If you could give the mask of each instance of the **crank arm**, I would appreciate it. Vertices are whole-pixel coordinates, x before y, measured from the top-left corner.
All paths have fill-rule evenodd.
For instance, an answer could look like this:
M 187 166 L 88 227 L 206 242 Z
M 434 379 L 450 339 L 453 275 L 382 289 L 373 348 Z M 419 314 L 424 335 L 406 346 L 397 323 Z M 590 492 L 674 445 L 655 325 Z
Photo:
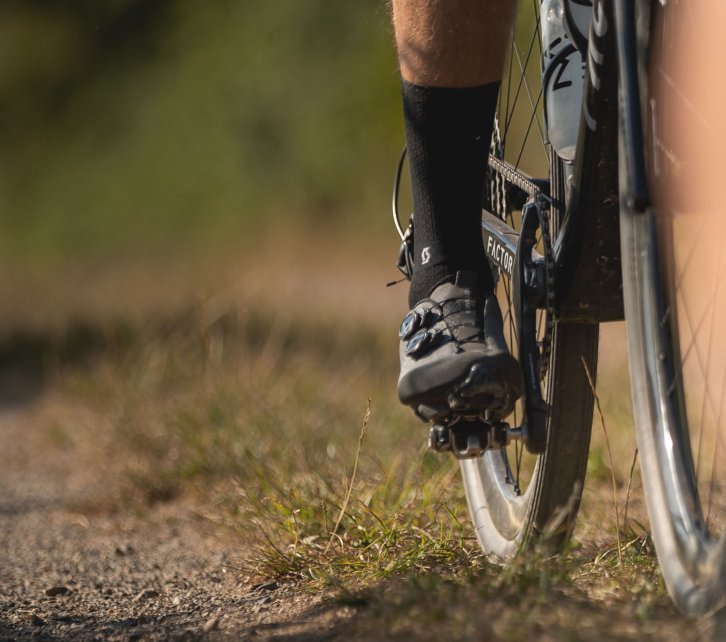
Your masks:
M 490 212 L 482 210 L 482 233 L 485 251 L 489 260 L 511 279 L 513 275 L 516 255 L 519 242 L 519 234 L 503 221 Z M 538 252 L 532 250 L 533 260 L 538 261 L 543 258 Z
M 503 276 L 510 279 L 514 296 L 514 303 L 519 352 L 518 357 L 522 370 L 525 387 L 525 428 L 520 432 L 528 450 L 534 453 L 543 452 L 546 441 L 546 410 L 540 387 L 539 358 L 536 316 L 537 309 L 542 303 L 542 278 L 539 268 L 545 259 L 535 249 L 539 217 L 537 208 L 547 206 L 540 200 L 535 199 L 525 205 L 523 210 L 522 229 L 519 233 L 488 211 L 482 211 L 482 232 L 485 251 L 491 263 L 499 268 Z M 474 434 L 471 451 L 475 450 L 475 442 L 478 437 Z M 467 453 L 469 449 L 464 443 L 462 450 Z

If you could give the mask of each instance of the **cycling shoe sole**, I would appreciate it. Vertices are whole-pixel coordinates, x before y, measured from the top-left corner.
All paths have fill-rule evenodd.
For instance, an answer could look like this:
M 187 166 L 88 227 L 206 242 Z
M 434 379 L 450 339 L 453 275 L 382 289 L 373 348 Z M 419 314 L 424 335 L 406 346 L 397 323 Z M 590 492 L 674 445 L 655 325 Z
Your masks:
M 515 402 L 521 394 L 517 372 L 513 381 L 509 381 L 506 375 L 500 372 L 492 372 L 491 368 L 479 365 L 473 365 L 465 379 L 434 404 L 421 403 L 414 405 L 415 413 L 425 421 L 438 421 L 454 417 L 476 417 L 486 414 L 490 417 L 503 418 L 507 416 L 513 411 Z

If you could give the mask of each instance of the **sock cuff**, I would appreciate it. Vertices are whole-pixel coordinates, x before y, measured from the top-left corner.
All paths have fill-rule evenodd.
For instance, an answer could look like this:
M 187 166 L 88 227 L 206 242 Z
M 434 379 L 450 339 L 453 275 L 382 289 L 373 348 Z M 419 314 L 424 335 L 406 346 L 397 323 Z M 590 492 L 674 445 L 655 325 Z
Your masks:
M 501 82 L 495 81 L 479 85 L 459 87 L 427 86 L 419 85 L 408 81 L 401 77 L 401 84 L 404 92 L 410 92 L 428 95 L 452 95 L 452 96 L 483 92 L 494 93 L 498 92 Z
M 458 116 L 454 122 L 461 122 L 461 120 L 475 119 L 482 122 L 482 110 L 491 111 L 491 106 L 496 104 L 501 82 L 497 81 L 483 85 L 470 87 L 427 87 L 413 84 L 401 78 L 404 110 L 411 106 L 417 106 L 415 113 L 424 114 L 429 118 L 447 115 L 451 112 Z
M 403 109 L 407 130 L 417 130 L 422 138 L 420 142 L 462 137 L 466 138 L 477 137 L 486 132 L 490 132 L 499 92 L 500 82 L 495 82 L 480 86 L 447 88 L 443 87 L 424 87 L 402 80 Z

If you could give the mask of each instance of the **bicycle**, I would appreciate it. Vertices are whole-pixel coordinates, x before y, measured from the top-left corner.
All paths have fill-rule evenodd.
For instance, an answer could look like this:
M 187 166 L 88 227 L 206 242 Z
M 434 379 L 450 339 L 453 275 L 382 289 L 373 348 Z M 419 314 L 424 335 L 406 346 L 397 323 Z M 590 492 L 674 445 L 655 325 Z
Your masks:
M 482 222 L 483 241 L 498 281 L 497 290 L 508 327 L 510 346 L 521 362 L 526 393 L 507 423 L 482 418 L 432 427 L 428 444 L 436 451 L 451 451 L 459 458 L 469 509 L 479 543 L 490 561 L 503 564 L 537 541 L 559 549 L 572 534 L 585 479 L 593 414 L 599 323 L 626 319 L 637 438 L 646 500 L 655 547 L 668 590 L 678 607 L 687 614 L 700 614 L 723 603 L 726 590 L 726 499 L 718 473 L 718 457 L 723 454 L 719 426 L 723 390 L 716 400 L 707 386 L 712 367 L 696 362 L 707 385 L 704 394 L 687 370 L 703 333 L 688 316 L 686 275 L 689 261 L 675 242 L 685 226 L 663 198 L 664 163 L 675 162 L 662 142 L 668 138 L 660 112 L 675 99 L 686 101 L 670 83 L 669 68 L 677 59 L 666 33 L 687 11 L 676 2 L 663 0 L 577 0 L 564 2 L 571 38 L 586 68 L 574 162 L 562 161 L 548 144 L 543 109 L 539 0 L 533 0 L 531 13 L 520 9 L 500 98 L 490 157 Z M 403 155 L 394 185 L 393 214 L 403 243 L 398 265 L 406 274 L 410 237 L 399 225 L 397 200 Z M 589 37 L 571 24 L 585 8 Z M 697 413 L 711 410 L 709 423 Z M 719 253 L 717 242 L 708 249 Z

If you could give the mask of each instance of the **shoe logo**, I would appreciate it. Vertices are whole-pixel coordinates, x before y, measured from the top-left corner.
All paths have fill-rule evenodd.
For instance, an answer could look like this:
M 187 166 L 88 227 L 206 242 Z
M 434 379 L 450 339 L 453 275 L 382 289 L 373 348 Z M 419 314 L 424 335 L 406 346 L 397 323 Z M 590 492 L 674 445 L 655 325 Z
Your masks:
M 428 247 L 423 248 L 421 255 L 421 264 L 424 265 L 428 263 L 431 257 L 430 248 L 430 246 L 426 246 Z

